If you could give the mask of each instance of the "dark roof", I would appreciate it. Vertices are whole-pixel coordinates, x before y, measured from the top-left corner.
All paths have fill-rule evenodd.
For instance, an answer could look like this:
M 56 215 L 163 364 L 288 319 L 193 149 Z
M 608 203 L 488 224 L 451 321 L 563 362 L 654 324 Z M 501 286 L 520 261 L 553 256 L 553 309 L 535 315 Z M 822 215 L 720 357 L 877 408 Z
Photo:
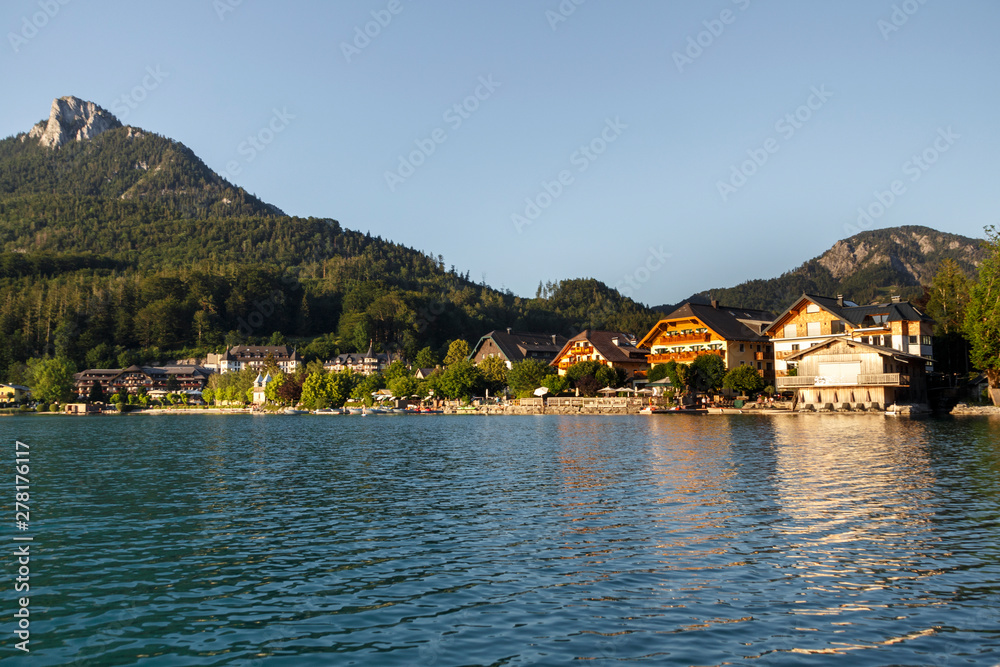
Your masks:
M 890 356 L 903 361 L 917 361 L 923 363 L 927 362 L 927 359 L 918 355 L 909 354 L 893 348 L 865 343 L 850 339 L 837 337 L 829 339 L 788 356 L 785 360 L 798 360 L 802 357 L 820 350 L 838 342 L 843 343 L 850 347 L 856 347 L 868 349 L 878 353 L 883 356 Z
M 886 321 L 922 321 L 933 322 L 932 318 L 922 313 L 908 302 L 897 302 L 860 306 L 853 302 L 845 299 L 842 306 L 839 299 L 805 293 L 772 321 L 771 326 L 775 325 L 784 318 L 797 306 L 804 300 L 810 301 L 856 328 L 861 328 L 876 324 L 871 318 L 876 315 L 887 315 Z
M 575 342 L 584 340 L 592 344 L 601 355 L 611 363 L 645 362 L 650 350 L 643 348 L 637 347 L 632 344 L 629 335 L 621 332 L 585 330 L 579 334 L 568 340 L 556 356 L 552 363 L 562 356 Z M 613 342 L 614 338 L 618 338 L 618 346 Z
M 567 340 L 565 336 L 554 334 L 517 332 L 505 330 L 493 330 L 481 338 L 474 347 L 469 358 L 474 358 L 486 340 L 492 339 L 508 361 L 512 363 L 524 360 L 530 352 L 550 357 L 554 357 L 561 351 Z
M 239 345 L 228 350 L 224 355 L 227 360 L 243 359 L 247 358 L 256 359 L 263 359 L 272 354 L 276 360 L 290 360 L 295 361 L 301 359 L 296 350 L 286 345 L 274 346 L 249 346 Z
M 690 318 L 696 318 L 721 337 L 728 341 L 762 341 L 769 340 L 762 332 L 774 318 L 773 313 L 761 310 L 710 305 L 687 302 L 676 309 L 657 324 L 643 339 L 640 344 L 645 343 L 662 330 L 659 324 L 668 320 Z

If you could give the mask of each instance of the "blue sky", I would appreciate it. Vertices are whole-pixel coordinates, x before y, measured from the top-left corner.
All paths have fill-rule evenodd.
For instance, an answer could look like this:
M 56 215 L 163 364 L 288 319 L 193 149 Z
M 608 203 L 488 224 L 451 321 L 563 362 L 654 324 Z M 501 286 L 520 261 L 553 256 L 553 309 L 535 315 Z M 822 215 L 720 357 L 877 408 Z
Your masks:
M 817 2 L 726 0 L 695 2 L 576 0 L 486 2 L 413 0 L 279 3 L 260 0 L 195 0 L 87 3 L 80 0 L 7 0 L 0 9 L 0 71 L 7 94 L 0 110 L 0 136 L 16 135 L 47 115 L 53 97 L 75 94 L 116 112 L 123 122 L 182 141 L 218 172 L 290 214 L 334 218 L 346 226 L 434 253 L 475 279 L 531 297 L 540 281 L 593 276 L 650 305 L 676 302 L 699 290 L 782 274 L 859 229 L 912 224 L 976 237 L 997 221 L 1000 77 L 1000 3 L 982 1 L 888 0 Z

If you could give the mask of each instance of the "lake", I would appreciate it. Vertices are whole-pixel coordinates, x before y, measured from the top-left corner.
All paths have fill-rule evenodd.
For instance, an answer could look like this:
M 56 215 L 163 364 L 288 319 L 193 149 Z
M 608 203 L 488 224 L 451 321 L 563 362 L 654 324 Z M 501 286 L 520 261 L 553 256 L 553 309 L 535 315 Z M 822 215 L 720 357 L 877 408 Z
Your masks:
M 557 665 L 577 662 L 697 665 L 741 664 L 1000 665 L 1000 419 L 966 418 L 912 421 L 870 416 L 377 416 L 134 415 L 78 418 L 33 416 L 0 419 L 5 449 L 1 575 L 5 592 L 0 653 L 4 665 Z M 15 649 L 16 572 L 15 537 L 30 536 L 30 655 Z M 14 524 L 14 439 L 30 445 L 30 529 L 18 532 Z

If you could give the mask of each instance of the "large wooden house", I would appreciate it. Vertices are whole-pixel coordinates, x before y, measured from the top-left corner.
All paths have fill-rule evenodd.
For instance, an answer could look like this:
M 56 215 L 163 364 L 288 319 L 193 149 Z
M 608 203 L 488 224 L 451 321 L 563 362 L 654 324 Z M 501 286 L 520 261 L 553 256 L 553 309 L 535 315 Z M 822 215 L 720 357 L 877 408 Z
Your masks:
M 501 357 L 510 369 L 513 363 L 529 359 L 550 363 L 564 346 L 567 340 L 565 336 L 553 334 L 514 332 L 510 327 L 506 331 L 496 330 L 489 332 L 477 342 L 470 355 L 471 360 L 477 364 L 489 357 Z
M 622 369 L 625 373 L 628 382 L 644 381 L 646 376 L 648 350 L 634 344 L 632 339 L 626 334 L 619 332 L 585 330 L 565 343 L 550 364 L 557 369 L 558 375 L 565 375 L 570 366 L 583 361 L 594 361 L 615 369 Z
M 94 384 L 100 384 L 106 396 L 124 390 L 128 393 L 137 393 L 141 387 L 148 392 L 158 390 L 184 392 L 198 392 L 204 389 L 213 370 L 205 367 L 194 366 L 141 367 L 134 365 L 125 369 L 88 369 L 74 375 L 74 390 L 77 395 L 87 397 L 90 393 Z
M 882 346 L 837 336 L 788 356 L 788 360 L 797 364 L 798 375 L 777 377 L 778 391 L 795 391 L 795 406 L 800 410 L 882 410 L 894 405 L 926 405 L 928 400 L 926 388 L 926 361 L 923 357 Z
M 773 340 L 775 352 L 775 367 L 777 376 L 785 376 L 794 364 L 797 353 L 831 338 L 836 337 L 887 348 L 924 358 L 929 370 L 933 359 L 932 334 L 934 321 L 909 303 L 893 297 L 890 303 L 861 306 L 840 296 L 834 298 L 804 294 L 766 328 L 766 332 Z
M 727 370 L 744 365 L 752 366 L 768 383 L 774 379 L 774 357 L 771 342 L 763 332 L 773 318 L 773 314 L 765 311 L 721 306 L 716 300 L 707 305 L 688 302 L 679 307 L 655 325 L 637 345 L 651 349 L 648 361 L 651 366 L 668 362 L 691 363 L 698 355 L 713 354 L 721 357 Z

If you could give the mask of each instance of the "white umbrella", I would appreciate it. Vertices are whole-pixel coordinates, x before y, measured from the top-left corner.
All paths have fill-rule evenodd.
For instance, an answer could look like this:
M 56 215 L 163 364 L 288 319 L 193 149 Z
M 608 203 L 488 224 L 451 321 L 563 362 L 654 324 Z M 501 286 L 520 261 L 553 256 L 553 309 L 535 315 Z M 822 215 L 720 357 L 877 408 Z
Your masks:
M 621 390 L 613 388 L 607 387 L 605 388 L 601 389 L 597 392 L 600 393 L 615 393 Z
M 539 396 L 539 397 L 543 396 L 548 393 L 550 393 L 549 389 L 545 387 L 540 387 L 533 391 L 535 396 Z

